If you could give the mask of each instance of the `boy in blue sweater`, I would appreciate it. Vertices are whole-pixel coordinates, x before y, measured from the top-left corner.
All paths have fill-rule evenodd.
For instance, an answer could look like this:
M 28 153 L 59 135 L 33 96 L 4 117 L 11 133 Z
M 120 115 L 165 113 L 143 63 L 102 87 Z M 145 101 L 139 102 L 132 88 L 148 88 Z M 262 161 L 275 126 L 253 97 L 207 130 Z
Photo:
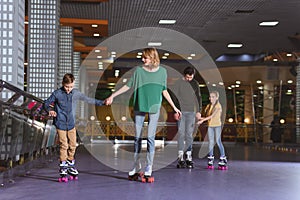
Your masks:
M 59 182 L 68 182 L 67 174 L 71 174 L 70 178 L 73 179 L 73 178 L 77 179 L 78 172 L 75 166 L 75 161 L 74 157 L 76 149 L 76 139 L 75 118 L 77 101 L 79 100 L 84 101 L 90 104 L 94 104 L 98 106 L 102 106 L 104 102 L 101 100 L 90 98 L 86 96 L 77 89 L 74 89 L 74 85 L 75 77 L 71 74 L 68 73 L 64 75 L 62 83 L 62 87 L 54 91 L 48 99 L 44 103 L 44 109 L 48 111 L 50 116 L 54 118 L 53 122 L 57 130 L 58 137 L 60 149 L 60 175 Z M 50 104 L 54 104 L 54 109 L 50 109 Z

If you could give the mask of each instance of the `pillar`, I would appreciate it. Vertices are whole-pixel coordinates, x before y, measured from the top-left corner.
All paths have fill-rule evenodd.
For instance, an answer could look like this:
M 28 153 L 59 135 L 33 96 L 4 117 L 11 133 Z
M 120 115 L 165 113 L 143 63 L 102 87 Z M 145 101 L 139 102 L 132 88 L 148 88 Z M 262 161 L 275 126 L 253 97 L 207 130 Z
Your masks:
M 300 58 L 297 58 L 298 66 L 297 64 L 296 70 L 297 74 L 296 79 L 296 101 L 295 99 L 296 107 L 296 120 L 295 118 L 296 122 L 296 143 L 300 144 Z
M 56 88 L 57 90 L 57 82 L 58 50 L 58 39 L 60 8 L 60 0 L 51 0 L 43 1 L 29 0 L 28 17 L 28 73 L 27 77 L 28 85 L 28 91 L 34 95 L 42 99 L 47 99 Z
M 263 111 L 263 124 L 268 125 L 270 125 L 273 119 L 274 113 L 274 87 L 273 83 L 269 82 L 268 82 L 264 84 L 264 92 Z M 264 127 L 264 129 L 263 134 L 264 132 L 263 142 L 266 143 L 270 142 L 270 136 L 271 128 L 267 127 Z

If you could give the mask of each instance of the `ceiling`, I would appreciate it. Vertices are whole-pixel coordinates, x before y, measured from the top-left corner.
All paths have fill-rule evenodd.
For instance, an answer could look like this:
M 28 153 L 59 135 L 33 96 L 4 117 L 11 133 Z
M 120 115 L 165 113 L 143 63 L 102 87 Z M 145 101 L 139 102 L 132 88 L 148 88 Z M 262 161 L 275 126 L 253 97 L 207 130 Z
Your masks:
M 251 54 L 266 53 L 270 54 L 284 51 L 287 52 L 295 52 L 299 51 L 300 28 L 299 24 L 300 14 L 300 4 L 299 0 L 195 0 L 101 0 L 61 0 L 61 18 L 75 18 L 95 20 L 108 20 L 108 33 L 103 33 L 105 37 L 114 35 L 126 30 L 143 27 L 162 27 L 178 31 L 189 36 L 197 41 L 208 51 L 211 56 L 215 58 L 225 53 L 247 53 Z M 104 38 L 98 39 L 92 36 L 84 38 L 83 43 L 87 46 L 97 46 Z M 262 21 L 269 21 L 278 19 L 279 23 L 276 27 L 259 27 L 258 23 Z M 241 42 L 244 44 L 243 48 L 231 50 L 227 48 L 227 44 L 233 42 Z M 177 20 L 176 25 L 158 25 L 159 19 L 173 19 Z
M 239 65 L 246 65 L 258 63 L 261 64 L 273 62 L 273 58 L 277 58 L 279 65 L 283 63 L 289 65 L 300 55 L 300 0 L 183 0 L 61 0 L 61 24 L 74 27 L 74 49 L 81 52 L 84 59 L 90 51 L 107 39 L 128 30 L 147 27 L 165 28 L 179 32 L 198 42 L 208 53 L 214 61 L 222 55 L 230 55 L 230 59 L 226 62 L 215 62 L 218 67 Z M 271 21 L 276 19 L 280 23 L 274 27 L 260 27 L 258 24 L 263 21 Z M 242 62 L 238 59 L 241 54 L 249 54 L 253 56 L 253 60 L 246 62 Z M 162 25 L 158 24 L 160 19 L 175 19 L 176 23 L 172 25 Z M 228 43 L 242 43 L 244 47 L 233 49 L 227 48 Z M 128 52 L 121 56 L 125 59 L 134 59 L 136 55 L 132 52 Z M 88 24 L 97 23 L 101 26 L 97 28 L 93 28 Z M 100 37 L 93 36 L 93 32 L 100 33 Z M 285 53 L 292 53 L 292 57 L 287 57 Z M 103 51 L 107 47 L 101 47 Z M 177 56 L 172 58 L 178 60 Z

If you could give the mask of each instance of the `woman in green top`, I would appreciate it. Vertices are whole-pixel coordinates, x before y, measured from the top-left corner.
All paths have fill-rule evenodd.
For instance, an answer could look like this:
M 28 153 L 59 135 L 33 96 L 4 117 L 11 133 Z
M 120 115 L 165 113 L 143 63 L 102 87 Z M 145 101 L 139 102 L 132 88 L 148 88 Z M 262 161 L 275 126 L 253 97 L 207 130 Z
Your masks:
M 107 105 L 112 104 L 114 97 L 115 97 L 127 91 L 131 88 L 134 88 L 133 100 L 135 119 L 135 125 L 136 133 L 135 131 L 134 150 L 134 165 L 133 170 L 129 172 L 129 177 L 137 173 L 141 170 L 141 165 L 139 159 L 139 154 L 141 151 L 141 144 L 142 140 L 141 135 L 143 125 L 146 113 L 150 114 L 149 115 L 149 119 L 147 143 L 147 164 L 145 170 L 145 176 L 151 176 L 152 172 L 152 168 L 154 155 L 155 151 L 155 136 L 160 110 L 162 99 L 162 94 L 173 108 L 175 112 L 181 114 L 180 110 L 176 107 L 171 98 L 167 90 L 167 73 L 166 69 L 159 65 L 160 61 L 158 53 L 155 48 L 147 48 L 143 50 L 142 60 L 145 65 L 137 67 L 133 75 L 126 85 L 125 85 L 115 92 L 109 97 L 105 101 Z

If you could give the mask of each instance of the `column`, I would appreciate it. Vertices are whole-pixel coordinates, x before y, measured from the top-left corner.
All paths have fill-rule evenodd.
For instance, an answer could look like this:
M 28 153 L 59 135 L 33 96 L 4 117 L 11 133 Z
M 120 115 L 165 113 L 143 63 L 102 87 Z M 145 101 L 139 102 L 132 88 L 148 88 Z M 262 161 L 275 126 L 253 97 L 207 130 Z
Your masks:
M 74 73 L 72 72 L 73 66 L 73 28 L 71 27 L 63 26 L 60 28 L 59 39 L 59 62 L 58 69 L 57 86 L 60 87 L 62 82 L 63 76 L 67 73 Z
M 273 83 L 269 82 L 268 82 L 264 84 L 264 92 L 263 111 L 263 124 L 266 125 L 270 125 L 273 119 L 274 113 L 274 87 Z M 270 136 L 271 128 L 267 127 L 264 127 L 263 130 L 264 135 L 263 142 L 266 143 L 271 142 L 270 140 Z
M 25 0 L 19 0 L 17 1 L 13 0 L 0 0 L 0 64 L 0 79 L 8 82 L 14 85 L 24 91 L 24 47 L 25 39 L 24 41 L 25 25 Z M 0 99 L 6 100 L 13 96 L 11 92 L 2 91 Z
M 73 52 L 73 65 L 72 72 L 75 77 L 75 88 L 79 88 L 79 84 L 80 82 L 79 77 L 79 73 L 81 62 L 81 53 L 79 52 Z
M 73 52 L 73 63 L 72 72 L 75 78 L 75 82 L 74 87 L 80 89 L 81 82 L 80 78 L 79 73 L 81 62 L 81 53 L 79 52 Z M 83 114 L 80 114 L 84 112 L 84 102 L 80 101 L 78 106 L 77 107 L 76 116 L 80 118 L 83 118 Z
M 29 0 L 28 17 L 28 73 L 27 77 L 28 87 L 28 92 L 29 92 L 38 97 L 44 99 L 48 98 L 53 91 L 53 90 L 57 89 L 57 82 L 58 50 L 58 34 L 60 6 L 60 0 L 50 0 L 44 1 L 38 0 Z
M 297 73 L 296 80 L 296 101 L 295 99 L 296 107 L 296 143 L 300 143 L 300 58 L 297 58 L 298 65 L 297 65 L 296 69 Z

